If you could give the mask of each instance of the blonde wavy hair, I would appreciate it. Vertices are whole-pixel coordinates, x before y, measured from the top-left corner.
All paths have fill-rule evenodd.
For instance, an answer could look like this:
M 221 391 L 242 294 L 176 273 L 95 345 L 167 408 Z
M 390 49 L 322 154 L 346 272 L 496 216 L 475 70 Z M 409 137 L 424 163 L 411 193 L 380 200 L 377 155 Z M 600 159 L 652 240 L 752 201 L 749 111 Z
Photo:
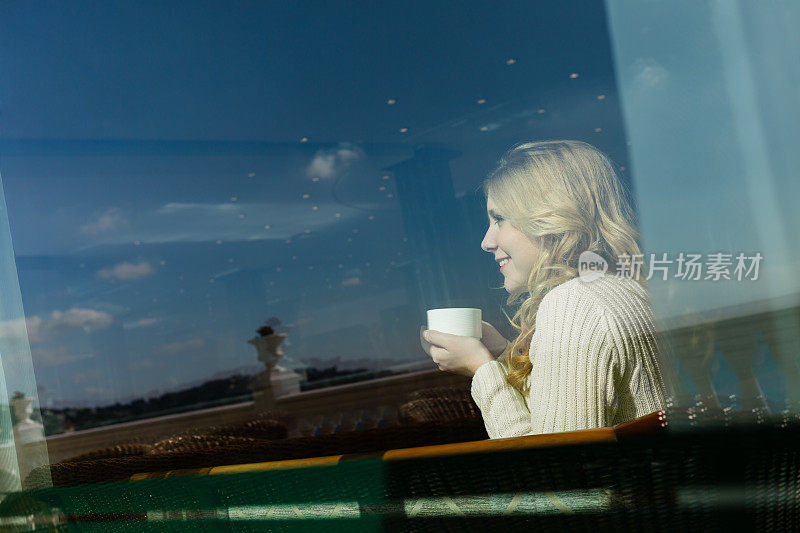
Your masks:
M 636 215 L 630 200 L 610 159 L 598 149 L 584 142 L 567 140 L 524 143 L 514 146 L 501 159 L 497 167 L 483 182 L 483 194 L 492 200 L 504 218 L 539 246 L 540 253 L 527 281 L 527 286 L 510 293 L 506 306 L 519 306 L 512 319 L 504 309 L 504 314 L 518 334 L 505 350 L 501 359 L 508 365 L 507 382 L 525 396 L 529 393 L 527 379 L 532 369 L 528 351 L 535 329 L 537 311 L 544 296 L 554 287 L 578 276 L 578 257 L 585 250 L 591 251 L 603 257 L 613 270 L 629 261 L 627 257 L 641 255 Z M 641 276 L 634 276 L 640 283 L 645 284 Z

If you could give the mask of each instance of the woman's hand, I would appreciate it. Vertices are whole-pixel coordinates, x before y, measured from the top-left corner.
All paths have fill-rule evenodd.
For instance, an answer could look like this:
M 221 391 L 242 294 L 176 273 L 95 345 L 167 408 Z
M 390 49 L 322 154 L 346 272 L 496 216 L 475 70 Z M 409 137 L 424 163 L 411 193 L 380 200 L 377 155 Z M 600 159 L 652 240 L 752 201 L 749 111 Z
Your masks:
M 499 357 L 502 354 L 509 343 L 497 330 L 494 326 L 482 320 L 482 337 L 481 341 L 486 347 L 491 355 L 495 358 Z
M 421 343 L 423 348 L 433 360 L 441 370 L 472 377 L 480 366 L 495 359 L 487 348 L 480 340 L 473 337 L 454 335 L 432 330 L 425 330 L 423 325 L 421 329 Z

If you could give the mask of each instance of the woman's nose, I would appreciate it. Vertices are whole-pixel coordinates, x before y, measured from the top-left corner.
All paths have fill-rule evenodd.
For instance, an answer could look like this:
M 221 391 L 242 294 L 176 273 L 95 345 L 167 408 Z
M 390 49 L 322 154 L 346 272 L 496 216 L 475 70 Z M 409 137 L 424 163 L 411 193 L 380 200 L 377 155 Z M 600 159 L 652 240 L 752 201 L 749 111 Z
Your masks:
M 485 251 L 491 253 L 496 247 L 494 240 L 491 234 L 491 226 L 487 230 L 483 239 L 481 243 L 481 248 Z

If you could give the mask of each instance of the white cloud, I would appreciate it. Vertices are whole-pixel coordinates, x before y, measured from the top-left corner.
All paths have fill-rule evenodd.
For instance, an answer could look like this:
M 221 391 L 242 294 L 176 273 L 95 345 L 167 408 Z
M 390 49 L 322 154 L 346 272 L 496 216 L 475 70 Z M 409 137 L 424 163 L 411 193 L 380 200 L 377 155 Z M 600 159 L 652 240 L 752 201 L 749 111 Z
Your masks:
M 135 329 L 149 327 L 154 325 L 159 321 L 154 318 L 143 318 L 133 322 L 123 324 L 123 329 Z
M 191 340 L 170 343 L 162 346 L 156 349 L 154 352 L 165 355 L 172 355 L 188 351 L 202 349 L 206 344 L 204 339 L 189 339 Z
M 115 279 L 123 281 L 127 281 L 139 279 L 152 275 L 155 271 L 153 267 L 147 262 L 142 262 L 135 264 L 127 261 L 108 268 L 99 270 L 97 274 L 100 278 L 107 279 Z
M 640 87 L 650 89 L 662 84 L 669 76 L 669 72 L 655 60 L 651 58 L 645 59 L 640 58 L 633 64 L 634 78 L 635 83 Z
M 347 144 L 340 144 L 336 149 L 320 150 L 316 153 L 306 170 L 307 177 L 316 177 L 324 179 L 329 179 L 334 177 L 348 166 L 363 158 L 364 152 L 359 147 Z
M 57 310 L 53 311 L 46 325 L 46 329 L 55 331 L 73 329 L 81 329 L 86 332 L 96 331 L 108 328 L 113 322 L 113 317 L 108 313 L 92 309 L 80 308 L 71 308 L 64 312 Z
M 83 225 L 80 229 L 82 233 L 89 235 L 97 235 L 112 232 L 126 227 L 130 224 L 121 210 L 115 207 L 111 207 L 105 211 L 94 215 L 90 221 Z
M 319 152 L 314 156 L 305 173 L 310 177 L 318 177 L 324 179 L 332 178 L 335 174 L 336 158 L 336 154 Z
M 38 316 L 33 316 L 26 320 L 26 326 L 28 337 L 30 342 L 40 342 L 42 338 L 42 319 Z
M 6 321 L 0 321 L 0 338 L 2 338 L 4 346 L 18 343 L 27 339 L 30 343 L 39 342 L 42 338 L 42 319 L 38 316 L 31 316 L 33 317 L 15 319 Z
M 54 310 L 48 319 L 43 319 L 38 315 L 7 321 L 0 321 L 0 344 L 7 349 L 27 340 L 31 344 L 42 344 L 51 339 L 52 334 L 78 329 L 89 332 L 107 329 L 114 321 L 113 316 L 106 312 L 83 308 L 71 308 L 66 311 Z M 69 356 L 66 352 L 55 351 L 51 350 L 48 357 L 53 360 L 62 359 Z
M 233 203 L 212 204 L 192 203 L 170 202 L 159 208 L 155 213 L 162 214 L 169 214 L 191 212 L 196 215 L 204 213 L 208 214 L 229 213 L 235 213 L 242 210 L 242 205 Z
M 341 147 L 336 151 L 336 155 L 342 162 L 347 163 L 353 162 L 359 160 L 363 156 L 363 152 L 357 148 Z
M 280 240 L 304 235 L 307 228 L 316 233 L 359 217 L 363 217 L 363 212 L 330 200 L 324 201 L 312 200 L 317 209 L 312 211 L 308 200 L 282 198 L 273 202 L 224 204 L 169 203 L 138 218 L 137 227 L 124 232 L 98 236 L 77 250 L 82 251 L 103 245 L 129 245 L 137 241 L 148 244 L 183 242 L 194 242 Z M 378 209 L 379 203 L 363 204 L 363 208 Z
M 352 277 L 344 279 L 340 284 L 344 287 L 350 287 L 357 286 L 361 284 L 361 279 L 358 277 Z

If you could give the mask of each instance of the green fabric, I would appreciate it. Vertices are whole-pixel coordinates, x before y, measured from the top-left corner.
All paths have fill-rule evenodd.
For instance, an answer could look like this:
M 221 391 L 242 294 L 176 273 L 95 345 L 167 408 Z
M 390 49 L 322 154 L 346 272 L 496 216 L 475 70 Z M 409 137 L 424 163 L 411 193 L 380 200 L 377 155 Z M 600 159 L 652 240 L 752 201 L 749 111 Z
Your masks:
M 375 458 L 353 459 L 329 466 L 217 475 L 194 475 L 31 490 L 9 494 L 0 504 L 0 526 L 32 516 L 38 523 L 55 522 L 58 531 L 214 531 L 221 530 L 248 531 L 268 522 L 270 530 L 307 531 L 320 529 L 326 532 L 369 530 L 391 517 L 411 519 L 548 515 L 603 512 L 611 507 L 609 495 L 602 489 L 591 488 L 587 480 L 573 479 L 578 484 L 548 493 L 548 488 L 561 475 L 541 477 L 543 464 L 549 464 L 550 450 L 537 460 L 527 450 L 506 453 L 482 454 L 393 462 Z M 571 461 L 569 455 L 581 453 L 577 447 L 560 451 L 559 458 L 585 474 L 578 461 Z M 517 489 L 503 491 L 498 482 Z M 82 523 L 65 523 L 65 516 Z M 532 489 L 519 492 L 523 486 Z
M 81 523 L 68 523 L 35 530 L 71 533 L 121 533 L 125 532 L 138 533 L 149 533 L 234 532 L 255 532 L 274 531 L 308 533 L 351 533 L 380 531 L 382 522 L 381 517 L 364 517 L 358 520 L 324 520 L 302 521 L 295 520 L 270 522 L 266 530 L 264 522 L 218 519 L 179 521 L 144 521 Z M 27 528 L 8 529 L 0 522 L 3 531 L 31 531 Z
M 53 508 L 65 515 L 80 515 L 126 513 L 146 513 L 150 511 L 164 511 L 194 509 L 201 510 L 269 504 L 356 501 L 371 505 L 378 505 L 384 502 L 384 475 L 385 463 L 379 459 L 366 459 L 344 463 L 335 466 L 223 475 L 186 476 L 170 478 L 41 489 L 9 494 L 0 504 L 0 518 L 51 512 Z

